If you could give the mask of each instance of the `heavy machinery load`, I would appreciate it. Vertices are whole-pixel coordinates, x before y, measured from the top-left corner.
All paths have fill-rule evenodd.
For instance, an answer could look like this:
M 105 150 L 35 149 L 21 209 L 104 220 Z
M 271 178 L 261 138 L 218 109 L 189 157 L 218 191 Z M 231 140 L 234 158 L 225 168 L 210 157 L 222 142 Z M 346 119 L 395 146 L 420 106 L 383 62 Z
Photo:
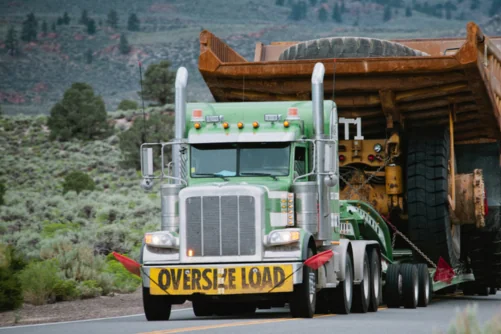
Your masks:
M 339 116 L 339 134 L 340 198 L 365 201 L 407 236 L 416 247 L 413 251 L 414 261 L 426 261 L 433 268 L 441 257 L 453 267 L 464 267 L 475 272 L 476 282 L 464 286 L 464 292 L 485 294 L 491 288 L 501 288 L 501 228 L 500 219 L 501 193 L 500 144 L 501 134 L 501 37 L 487 37 L 475 23 L 468 23 L 465 38 L 424 39 L 394 41 L 357 37 L 333 37 L 300 42 L 274 42 L 269 45 L 257 42 L 253 61 L 248 61 L 209 31 L 200 32 L 199 69 L 215 100 L 219 102 L 311 100 L 312 96 L 309 86 L 309 75 L 317 62 L 323 63 L 326 70 L 324 98 L 335 101 Z M 396 247 L 408 247 L 407 241 L 398 237 Z
M 341 178 L 339 157 L 338 128 L 339 119 L 335 102 L 324 99 L 324 64 L 316 63 L 311 78 L 312 101 L 223 103 L 186 103 L 187 70 L 179 68 L 176 79 L 175 139 L 166 143 L 145 143 L 141 145 L 142 186 L 147 190 L 152 189 L 155 179 L 159 179 L 162 211 L 160 229 L 145 234 L 140 260 L 145 314 L 148 320 L 169 320 L 172 305 L 192 301 L 195 315 L 200 316 L 252 313 L 258 308 L 289 305 L 293 317 L 311 317 L 316 313 L 376 312 L 383 301 L 390 307 L 413 307 L 428 305 L 432 291 L 474 280 L 473 273 L 461 271 L 459 267 L 443 272 L 444 266 L 427 265 L 428 258 L 415 262 L 410 251 L 394 249 L 389 228 L 395 227 L 379 213 L 369 201 L 340 199 Z M 483 201 L 482 174 L 477 172 L 462 175 L 465 188 L 476 186 Z M 482 203 L 467 207 L 458 219 L 462 222 L 471 219 L 482 221 L 485 212 L 475 212 Z M 164 153 L 172 146 L 173 164 L 167 164 Z M 475 193 L 466 191 L 457 198 L 463 200 Z M 440 156 L 443 146 L 433 144 Z M 411 241 L 408 245 L 419 252 L 419 248 Z

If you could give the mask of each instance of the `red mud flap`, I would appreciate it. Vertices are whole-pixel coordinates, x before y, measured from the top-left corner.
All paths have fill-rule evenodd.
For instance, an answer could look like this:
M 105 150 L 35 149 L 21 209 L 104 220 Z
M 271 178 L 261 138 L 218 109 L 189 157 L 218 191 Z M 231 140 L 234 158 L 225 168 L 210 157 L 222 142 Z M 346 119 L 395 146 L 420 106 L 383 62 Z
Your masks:
M 441 257 L 440 256 L 438 263 L 433 279 L 435 281 L 439 281 L 444 282 L 448 284 L 450 284 L 455 275 L 453 268 Z

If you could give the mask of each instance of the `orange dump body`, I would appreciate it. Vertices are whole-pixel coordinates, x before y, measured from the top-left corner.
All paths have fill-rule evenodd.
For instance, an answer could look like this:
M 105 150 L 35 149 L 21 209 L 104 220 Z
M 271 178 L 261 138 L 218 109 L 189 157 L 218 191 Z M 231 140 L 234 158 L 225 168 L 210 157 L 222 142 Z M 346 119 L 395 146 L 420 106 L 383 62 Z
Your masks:
M 425 128 L 435 125 L 448 124 L 450 114 L 454 120 L 455 143 L 473 143 L 490 142 L 501 139 L 501 37 L 486 37 L 475 23 L 468 23 L 466 38 L 404 40 L 394 41 L 425 52 L 431 56 L 416 57 L 350 58 L 278 61 L 280 53 L 295 42 L 275 42 L 268 46 L 257 42 L 254 61 L 248 61 L 210 32 L 204 30 L 200 36 L 199 70 L 216 101 L 252 101 L 311 100 L 311 75 L 315 63 L 322 61 L 326 69 L 324 84 L 325 99 L 333 99 L 333 90 L 340 117 L 354 118 L 362 116 L 363 134 L 366 139 L 387 137 L 387 131 L 397 123 L 404 128 Z

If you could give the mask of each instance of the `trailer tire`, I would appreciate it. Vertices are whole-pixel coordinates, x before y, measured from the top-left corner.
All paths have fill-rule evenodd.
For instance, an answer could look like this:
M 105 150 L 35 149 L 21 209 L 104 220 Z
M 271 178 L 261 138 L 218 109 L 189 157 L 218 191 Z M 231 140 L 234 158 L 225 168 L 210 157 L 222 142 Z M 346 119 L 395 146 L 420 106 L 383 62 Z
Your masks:
M 374 38 L 354 37 L 331 37 L 301 42 L 291 46 L 283 51 L 279 56 L 279 60 L 323 59 L 330 58 L 351 58 L 384 57 L 419 56 L 428 56 L 428 54 L 418 50 L 410 48 L 399 43 Z
M 351 310 L 353 303 L 353 279 L 354 275 L 351 254 L 348 253 L 346 257 L 345 270 L 345 279 L 335 288 L 330 290 L 330 308 L 331 312 L 338 314 L 349 314 Z
M 367 313 L 371 298 L 371 285 L 370 265 L 369 258 L 367 252 L 364 252 L 363 267 L 363 280 L 358 285 L 354 285 L 353 290 L 353 297 L 352 312 L 357 313 Z
M 370 257 L 370 274 L 372 286 L 371 291 L 371 295 L 369 307 L 369 312 L 377 312 L 379 307 L 382 293 L 382 287 L 381 266 L 381 262 L 379 254 L 376 249 L 372 249 Z
M 430 274 L 428 270 L 428 265 L 421 263 L 416 265 L 416 267 L 418 272 L 419 294 L 418 302 L 418 306 L 423 307 L 427 307 L 431 298 L 431 290 L 432 292 L 431 279 Z
M 213 314 L 214 306 L 212 303 L 201 301 L 193 301 L 192 304 L 194 314 L 198 317 L 206 316 L 210 316 Z
M 417 307 L 419 296 L 419 287 L 418 274 L 417 267 L 413 264 L 407 263 L 403 263 L 400 268 L 402 276 L 402 300 L 404 308 L 409 308 L 413 309 Z
M 158 295 L 151 295 L 148 288 L 143 287 L 142 291 L 143 301 L 143 305 L 146 318 L 149 321 L 165 321 L 170 319 L 172 305 L 169 301 L 169 296 Z
M 302 283 L 294 285 L 294 290 L 293 290 L 290 302 L 290 310 L 293 317 L 312 318 L 315 313 L 316 299 L 316 293 L 317 271 L 307 266 L 303 266 L 303 272 Z M 314 255 L 314 251 L 310 248 L 308 250 L 307 259 Z
M 400 270 L 400 265 L 391 263 L 388 267 L 386 273 L 386 279 L 384 293 L 384 300 L 388 308 L 399 308 L 401 304 L 402 294 L 402 276 Z
M 459 263 L 461 234 L 459 225 L 452 226 L 449 218 L 448 191 L 449 137 L 448 130 L 441 128 L 436 129 L 429 129 L 428 133 L 433 134 L 423 138 L 423 133 L 411 133 L 408 144 L 407 169 L 407 180 L 408 222 L 409 236 L 412 242 L 427 256 L 436 264 L 441 256 L 448 264 L 454 267 Z M 426 261 L 417 251 L 413 250 L 415 259 L 422 262 Z

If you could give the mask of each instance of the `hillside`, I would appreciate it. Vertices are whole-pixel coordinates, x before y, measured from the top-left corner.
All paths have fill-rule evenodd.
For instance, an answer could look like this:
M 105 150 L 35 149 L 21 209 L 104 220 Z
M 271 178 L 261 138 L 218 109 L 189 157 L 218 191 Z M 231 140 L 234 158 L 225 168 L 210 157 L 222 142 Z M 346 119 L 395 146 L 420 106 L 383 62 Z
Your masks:
M 496 13 L 490 13 L 492 0 L 454 0 L 450 1 L 394 0 L 352 1 L 332 0 L 304 1 L 306 10 L 302 10 L 298 21 L 291 18 L 296 1 L 239 0 L 230 2 L 221 0 L 201 1 L 130 1 L 36 0 L 0 2 L 0 104 L 6 114 L 47 114 L 52 106 L 74 81 L 91 83 L 97 93 L 103 96 L 109 110 L 114 110 L 123 98 L 138 100 L 139 82 L 138 60 L 146 66 L 167 59 L 171 61 L 173 70 L 185 65 L 189 71 L 189 101 L 212 100 L 212 98 L 197 69 L 199 31 L 205 29 L 212 31 L 245 57 L 252 60 L 256 41 L 270 42 L 276 40 L 305 40 L 324 36 L 353 35 L 386 38 L 406 38 L 456 36 L 461 35 L 467 22 L 476 21 L 482 26 Z M 19 42 L 19 56 L 8 55 L 5 42 L 8 27 L 14 27 L 20 36 L 22 23 L 31 11 L 38 21 L 38 40 L 29 43 Z M 88 35 L 86 26 L 78 22 L 84 9 L 97 25 L 96 34 Z M 130 13 L 136 13 L 141 23 L 139 32 L 127 31 L 127 18 Z M 131 47 L 129 54 L 123 56 L 118 49 L 118 39 L 124 31 Z M 106 26 L 107 14 L 112 8 L 118 12 L 118 25 L 117 29 Z M 53 32 L 52 24 L 67 11 L 71 20 L 68 25 L 56 25 Z M 342 22 L 332 20 L 332 12 L 337 5 Z M 321 22 L 318 15 L 322 9 L 327 13 L 327 21 Z M 48 24 L 48 34 L 40 33 L 43 21 Z M 385 11 L 390 12 L 391 19 L 384 21 Z M 88 49 L 92 54 L 92 63 L 88 63 Z

